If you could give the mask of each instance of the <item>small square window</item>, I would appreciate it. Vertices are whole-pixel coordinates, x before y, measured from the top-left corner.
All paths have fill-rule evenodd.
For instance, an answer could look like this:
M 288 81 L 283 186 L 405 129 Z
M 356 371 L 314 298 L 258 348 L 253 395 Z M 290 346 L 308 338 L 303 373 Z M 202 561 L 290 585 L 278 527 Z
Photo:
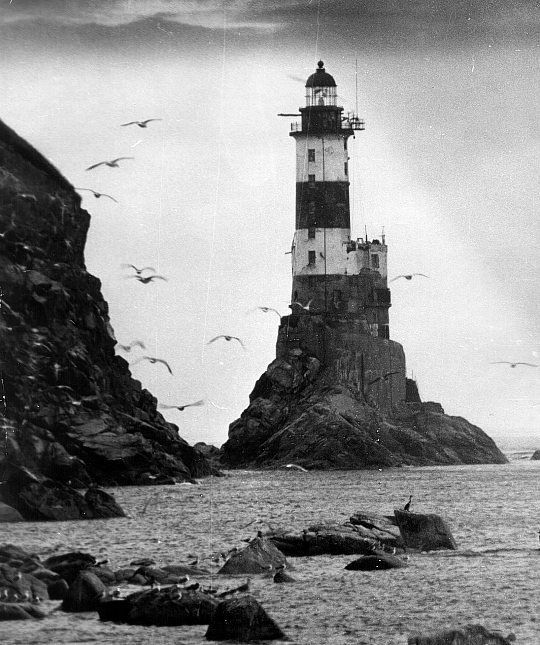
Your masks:
M 309 174 L 308 177 L 308 182 L 311 183 L 315 183 L 315 174 Z
M 316 230 L 314 227 L 310 227 L 309 229 L 308 227 L 308 239 L 315 239 L 316 235 Z
M 377 254 L 372 254 L 371 257 L 371 264 L 372 268 L 378 269 L 379 267 L 379 255 Z
M 315 149 L 308 149 L 308 162 L 315 162 Z
M 308 264 L 311 265 L 315 265 L 316 259 L 316 253 L 313 249 L 313 251 L 309 250 L 311 251 L 308 251 Z
M 346 161 L 344 164 L 344 174 L 347 175 L 348 173 L 348 164 Z

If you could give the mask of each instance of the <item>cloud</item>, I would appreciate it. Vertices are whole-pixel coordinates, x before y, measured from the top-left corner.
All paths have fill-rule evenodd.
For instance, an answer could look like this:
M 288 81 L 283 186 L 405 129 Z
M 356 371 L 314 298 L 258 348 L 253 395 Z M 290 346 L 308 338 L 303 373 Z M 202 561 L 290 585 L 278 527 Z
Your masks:
M 271 31 L 279 27 L 279 21 L 274 21 L 269 14 L 267 21 L 255 18 L 255 2 L 251 0 L 231 0 L 223 2 L 216 0 L 49 0 L 37 2 L 33 0 L 12 0 L 11 4 L 0 13 L 0 24 L 40 22 L 65 26 L 101 25 L 107 27 L 115 27 L 138 22 L 151 18 L 191 26 L 213 29 L 222 29 L 225 25 L 230 28 Z

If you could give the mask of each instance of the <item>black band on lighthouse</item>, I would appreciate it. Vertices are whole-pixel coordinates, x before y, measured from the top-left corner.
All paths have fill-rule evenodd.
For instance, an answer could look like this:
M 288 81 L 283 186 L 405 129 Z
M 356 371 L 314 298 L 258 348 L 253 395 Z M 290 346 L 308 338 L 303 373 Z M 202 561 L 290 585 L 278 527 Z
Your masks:
M 349 182 L 326 182 L 297 182 L 296 187 L 296 230 L 315 227 L 324 228 L 350 228 L 349 191 Z

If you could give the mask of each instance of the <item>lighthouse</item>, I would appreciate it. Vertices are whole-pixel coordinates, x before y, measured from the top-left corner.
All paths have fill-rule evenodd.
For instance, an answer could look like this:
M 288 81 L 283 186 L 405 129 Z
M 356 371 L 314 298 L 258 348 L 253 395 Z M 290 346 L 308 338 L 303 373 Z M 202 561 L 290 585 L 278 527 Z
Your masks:
M 343 114 L 343 108 L 337 105 L 337 87 L 334 78 L 325 70 L 323 61 L 319 61 L 317 70 L 306 81 L 306 105 L 300 108 L 301 122 L 291 124 L 291 135 L 296 141 L 296 223 L 291 252 L 293 281 L 291 301 L 294 313 L 309 312 L 301 306 L 310 303 L 309 313 L 361 317 L 365 322 L 366 332 L 376 337 L 389 338 L 389 321 L 390 293 L 387 287 L 387 249 L 384 239 L 351 238 L 349 195 L 349 138 L 364 129 L 364 122 L 354 113 Z
M 292 274 L 291 315 L 282 319 L 277 344 L 278 356 L 289 357 L 296 351 L 308 352 L 322 362 L 336 380 L 354 386 L 365 399 L 382 408 L 388 408 L 405 399 L 405 359 L 402 347 L 390 339 L 389 314 L 391 298 L 387 283 L 387 247 L 383 233 L 378 240 L 352 236 L 349 195 L 349 145 L 355 134 L 365 130 L 364 122 L 354 113 L 345 111 L 338 104 L 337 86 L 333 76 L 326 71 L 322 60 L 305 83 L 305 105 L 299 108 L 301 120 L 291 124 L 290 135 L 296 143 L 296 198 L 295 229 L 291 250 Z

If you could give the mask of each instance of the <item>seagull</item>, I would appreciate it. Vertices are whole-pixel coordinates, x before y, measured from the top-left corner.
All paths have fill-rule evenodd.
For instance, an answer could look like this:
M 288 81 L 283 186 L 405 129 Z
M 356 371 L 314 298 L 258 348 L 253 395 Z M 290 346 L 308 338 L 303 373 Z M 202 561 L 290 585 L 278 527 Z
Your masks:
M 156 279 L 164 280 L 165 281 L 169 281 L 166 277 L 159 275 L 144 276 L 144 277 L 140 275 L 132 275 L 128 276 L 124 276 L 127 278 L 134 278 L 138 280 L 140 282 L 144 284 L 147 284 L 151 282 Z
M 141 128 L 147 128 L 147 124 L 150 122 L 155 121 L 159 121 L 163 119 L 159 118 L 150 118 L 152 119 L 148 119 L 141 121 L 134 121 L 122 124 L 121 125 L 122 127 L 132 125 L 136 125 Z
M 310 310 L 310 306 L 312 302 L 312 299 L 310 299 L 306 305 L 304 305 L 298 301 L 295 301 L 291 304 L 295 305 L 295 304 L 300 306 L 301 308 L 307 310 L 305 311 L 309 311 Z
M 286 468 L 297 470 L 303 472 L 309 472 L 308 470 L 296 464 L 290 463 L 292 464 L 286 464 L 285 467 Z
M 88 191 L 93 193 L 94 197 L 98 199 L 103 196 L 108 198 L 117 203 L 119 202 L 116 199 L 111 196 L 107 194 L 98 192 L 92 189 L 86 188 L 75 188 L 75 190 L 82 191 Z
M 371 385 L 377 382 L 382 380 L 387 381 L 390 376 L 393 375 L 401 373 L 398 371 L 391 371 L 393 372 L 388 372 L 383 375 L 376 378 L 369 382 L 368 385 Z
M 119 167 L 118 164 L 119 161 L 127 159 L 135 159 L 132 157 L 119 157 L 121 158 L 117 158 L 110 161 L 103 161 L 86 168 L 87 171 L 98 167 L 102 165 L 105 165 L 109 167 L 115 167 L 113 168 Z
M 156 271 L 156 269 L 150 266 L 139 269 L 135 266 L 131 264 L 122 264 L 121 267 L 124 268 L 133 268 L 135 271 L 137 275 L 141 275 L 143 271 Z
M 272 312 L 276 314 L 280 319 L 281 321 L 281 315 L 276 309 L 268 307 L 263 306 L 259 306 L 252 310 L 253 311 L 260 310 L 265 313 Z
M 501 361 L 498 361 L 490 363 L 493 364 L 508 364 L 511 368 L 515 368 L 518 365 L 522 365 L 534 367 L 538 367 L 538 365 L 525 362 L 517 362 Z
M 158 363 L 160 363 L 164 364 L 172 376 L 173 373 L 169 365 L 165 360 L 153 357 L 148 356 L 144 356 L 131 363 L 132 366 L 144 360 L 146 360 L 153 364 Z
M 422 273 L 413 273 L 411 274 L 406 274 L 400 275 L 390 280 L 390 282 L 392 282 L 400 278 L 405 278 L 405 279 L 410 281 L 413 277 L 414 276 L 422 276 L 428 278 L 430 277 Z
M 141 348 L 142 349 L 146 349 L 145 345 L 142 341 L 138 340 L 133 340 L 127 345 L 125 345 L 118 343 L 118 348 L 126 352 L 130 352 L 133 347 L 137 346 Z
M 219 335 L 208 341 L 207 345 L 214 342 L 219 339 L 223 338 L 227 341 L 235 340 L 238 341 L 241 346 L 245 349 L 245 346 L 241 339 L 237 337 L 228 335 Z
M 205 401 L 203 400 L 199 400 L 197 401 L 192 403 L 181 405 L 175 405 L 159 404 L 160 409 L 176 409 L 180 411 L 184 411 L 187 407 L 199 406 L 204 405 Z

